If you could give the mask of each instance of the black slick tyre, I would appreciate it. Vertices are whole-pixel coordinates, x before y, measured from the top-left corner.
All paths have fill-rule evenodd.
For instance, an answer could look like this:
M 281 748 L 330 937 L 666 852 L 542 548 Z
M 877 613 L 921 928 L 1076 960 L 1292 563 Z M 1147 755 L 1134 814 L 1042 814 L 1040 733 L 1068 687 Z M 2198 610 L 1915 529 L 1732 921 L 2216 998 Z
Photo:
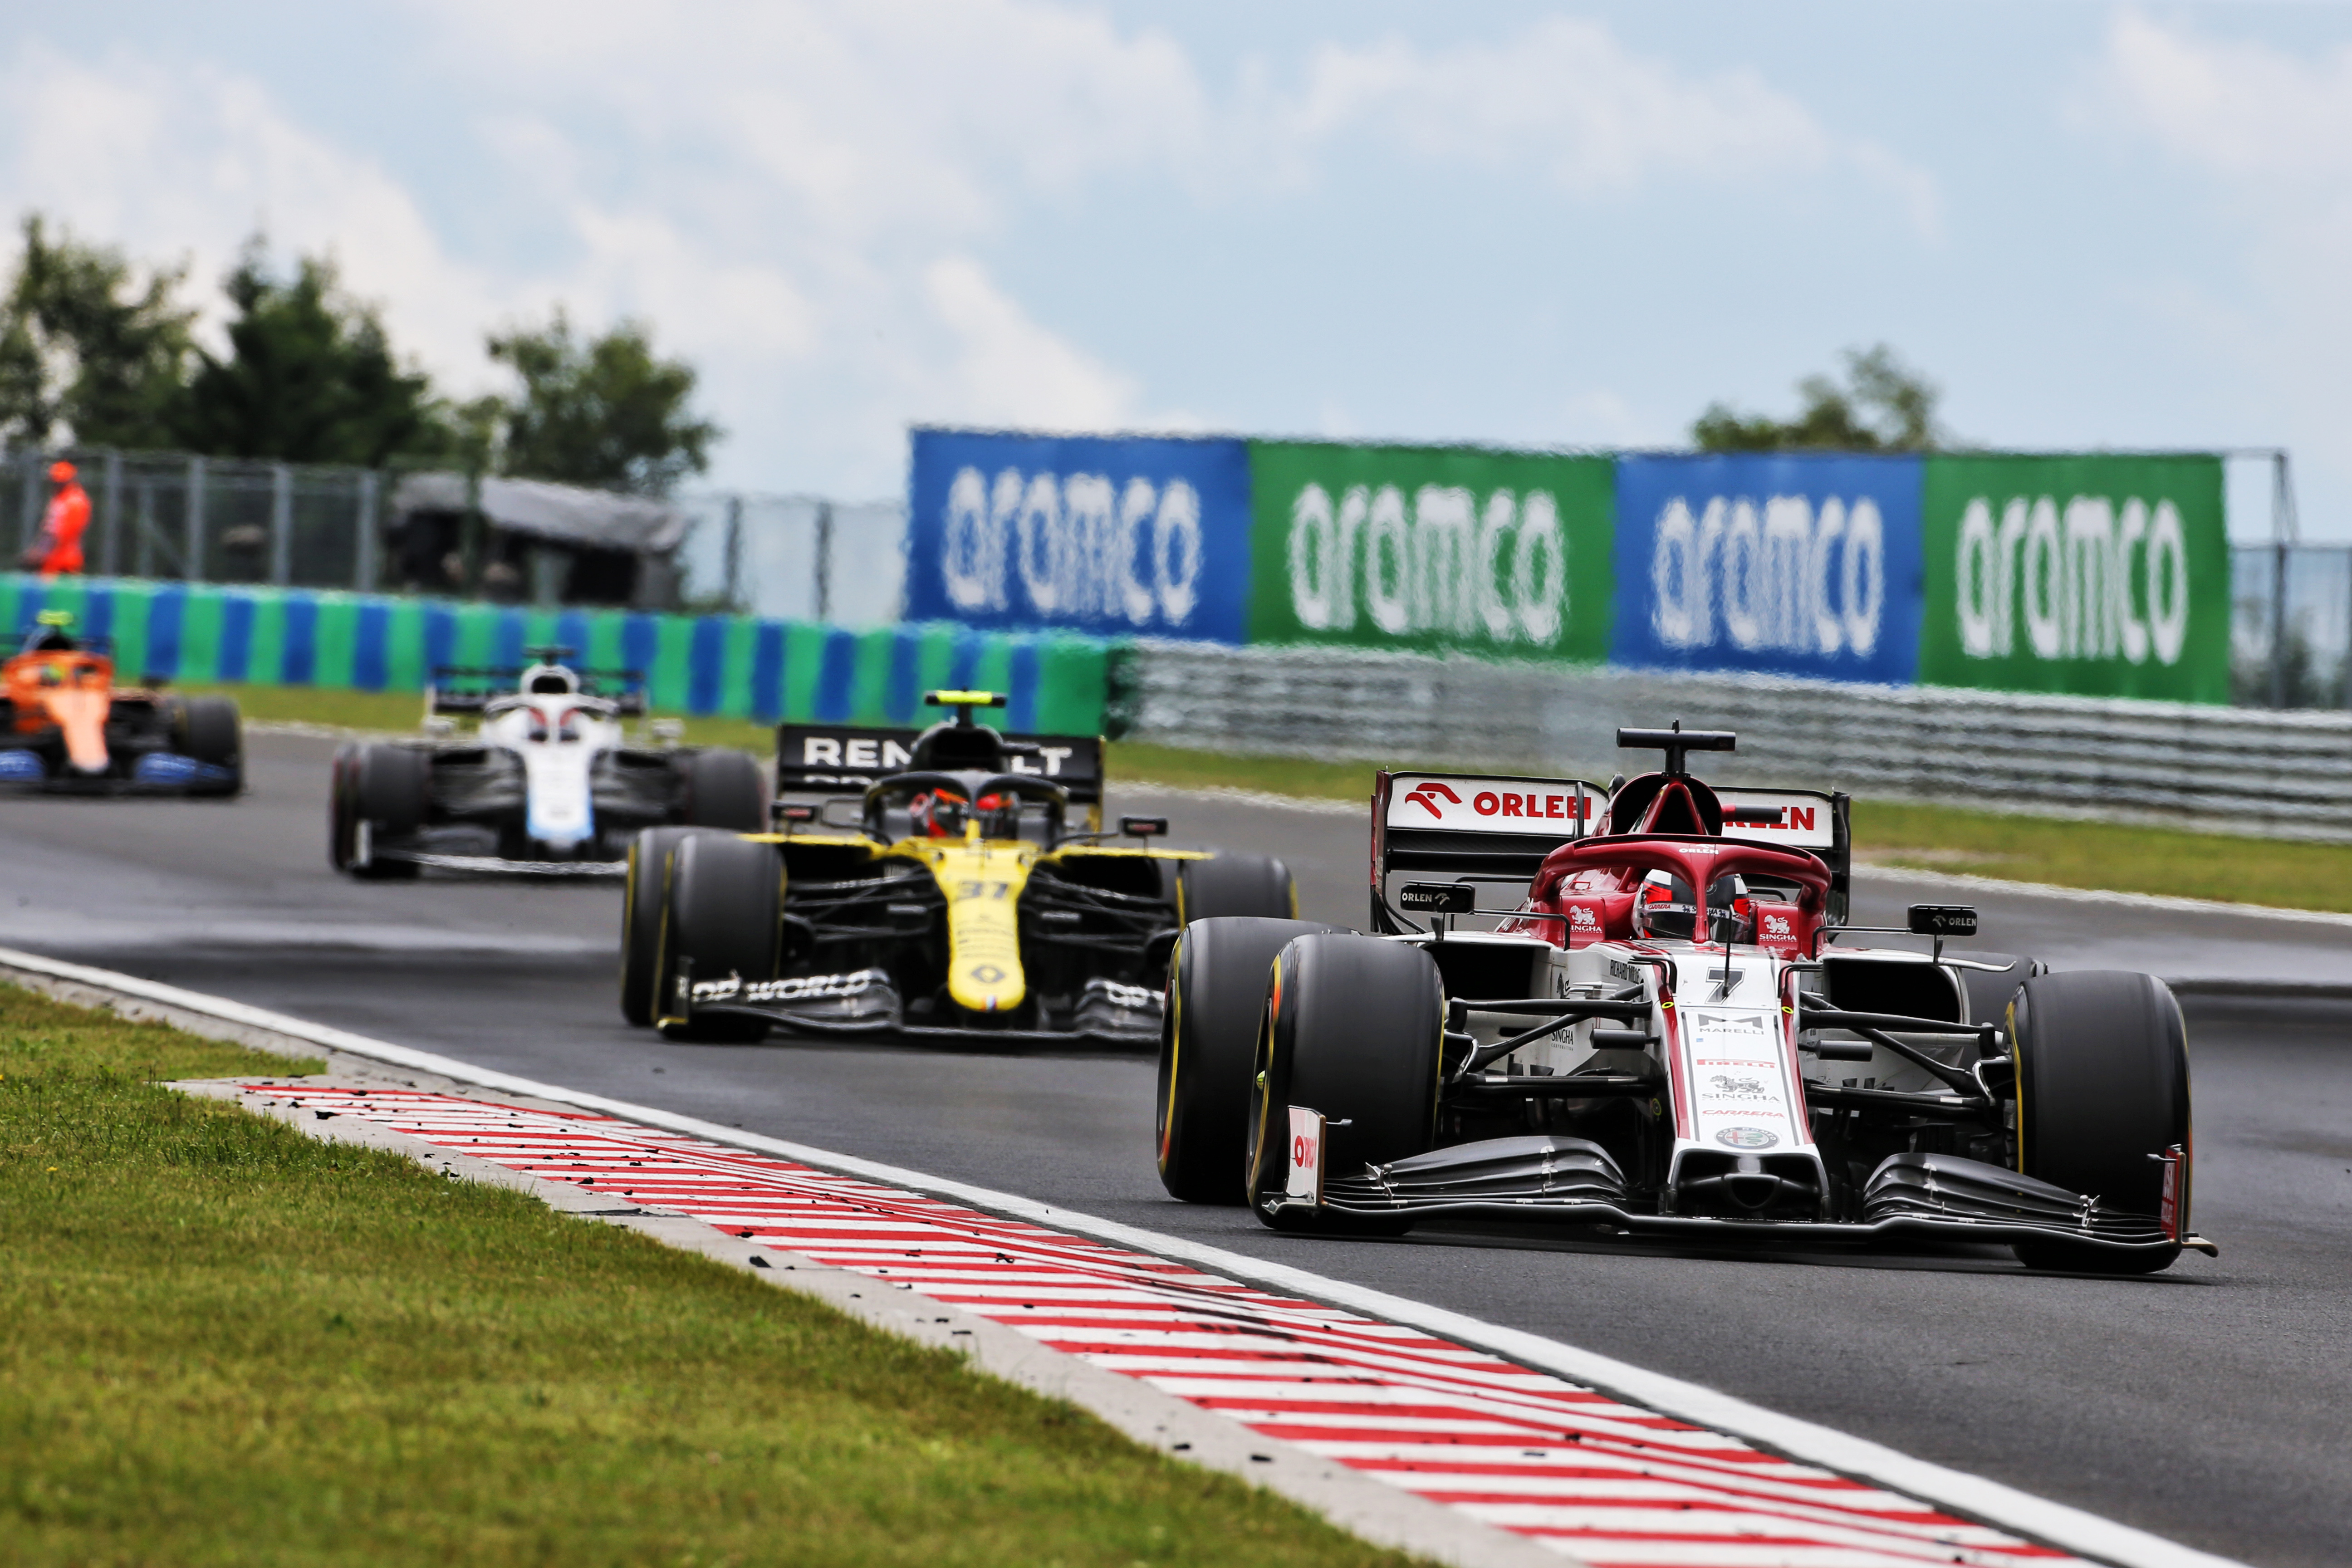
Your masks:
M 1364 1169 L 1427 1152 L 1433 1143 L 1444 1040 L 1444 1004 L 1441 976 L 1432 958 L 1418 947 L 1352 933 L 1324 933 L 1296 937 L 1279 954 L 1258 1046 L 1250 1107 L 1249 1201 L 1261 1219 L 1276 1228 L 1395 1234 L 1410 1221 L 1307 1213 L 1281 1204 L 1289 1173 L 1290 1107 L 1312 1109 L 1325 1117 L 1324 1170 L 1327 1177 L 1353 1176 Z
M 763 833 L 770 829 L 768 784 L 756 761 L 742 752 L 715 749 L 692 752 L 680 759 L 680 823 L 688 826 L 717 827 L 738 833 Z
M 2190 1095 L 2185 1026 L 2169 989 L 2149 975 L 2126 972 L 2067 972 L 2031 977 L 2020 988 L 2011 1007 L 2009 1030 L 2016 1068 L 2018 1163 L 2022 1173 L 2097 1199 L 2105 1208 L 2153 1216 L 2161 1211 L 2165 1166 L 2156 1156 L 2190 1146 Z M 2053 1237 L 2016 1243 L 2013 1249 L 2029 1268 L 2108 1273 L 2147 1273 L 2168 1267 L 2179 1255 L 2179 1247 L 2123 1255 Z M 2187 1232 L 2189 1172 L 2180 1172 L 2179 1226 Z
M 415 833 L 425 823 L 432 758 L 427 752 L 378 742 L 345 746 L 337 756 L 332 824 L 333 855 L 338 867 L 365 880 L 414 879 L 420 869 L 414 861 L 373 853 L 389 847 L 388 842 Z M 360 862 L 358 842 L 361 825 L 367 828 L 373 852 L 365 863 Z
M 205 785 L 195 793 L 209 795 L 236 795 L 242 787 L 241 720 L 236 703 L 226 698 L 200 696 L 183 700 L 173 712 L 173 740 L 176 749 L 197 762 L 226 770 L 230 776 L 228 783 Z
M 622 926 L 620 973 L 621 1009 L 628 1024 L 642 1027 L 653 1024 L 665 899 L 675 849 L 684 838 L 713 830 L 689 827 L 658 826 L 639 831 L 627 849 Z
M 1177 890 L 1179 924 L 1185 925 L 1205 919 L 1230 917 L 1297 920 L 1297 901 L 1294 878 L 1279 858 L 1262 855 L 1221 853 L 1210 858 L 1178 862 Z
M 737 977 L 749 984 L 774 979 L 780 947 L 784 875 L 782 859 L 772 846 L 719 832 L 688 835 L 673 849 L 659 943 L 658 984 L 654 1003 L 663 1019 L 679 1014 L 676 989 L 682 965 L 689 965 L 694 982 Z M 749 1042 L 763 1037 L 769 1026 L 761 1019 L 725 1014 L 658 1024 L 667 1039 L 702 1042 Z
M 1223 918 L 1194 922 L 1182 930 L 1171 958 L 1158 1068 L 1155 1129 L 1158 1171 L 1170 1194 L 1188 1203 L 1239 1204 L 1246 1201 L 1251 1080 L 1274 959 L 1294 937 L 1332 929 L 1314 922 L 1257 918 Z

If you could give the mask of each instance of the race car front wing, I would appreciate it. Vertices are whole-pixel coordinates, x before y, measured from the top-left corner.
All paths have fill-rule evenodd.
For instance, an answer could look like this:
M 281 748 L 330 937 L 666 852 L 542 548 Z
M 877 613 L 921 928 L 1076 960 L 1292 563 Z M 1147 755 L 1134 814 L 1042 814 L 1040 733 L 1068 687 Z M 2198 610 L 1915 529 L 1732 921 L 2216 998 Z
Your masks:
M 888 973 L 879 968 L 748 982 L 736 973 L 712 980 L 693 979 L 690 963 L 678 963 L 669 1014 L 663 1021 L 689 1024 L 701 1016 L 756 1018 L 786 1032 L 823 1036 L 887 1035 L 967 1043 L 1064 1047 L 1085 1043 L 1131 1048 L 1157 1047 L 1161 1027 L 1161 998 L 1151 989 L 1097 977 L 1085 983 L 1069 1012 L 1070 1026 L 1060 1030 L 927 1023 L 911 1016 Z
M 1339 1177 L 1319 1174 L 1320 1117 L 1293 1108 L 1295 1163 L 1287 1187 L 1261 1200 L 1269 1215 L 1284 1219 L 1326 1214 L 1363 1218 L 1503 1217 L 1570 1225 L 1597 1225 L 1630 1233 L 1760 1237 L 1854 1243 L 1907 1236 L 2001 1244 L 2030 1239 L 2060 1240 L 2105 1251 L 2146 1254 L 2182 1247 L 2214 1253 L 2214 1245 L 2199 1237 L 2177 1235 L 2168 1217 L 2117 1211 L 2097 1200 L 2004 1168 L 1946 1153 L 1900 1153 L 1884 1160 L 1864 1187 L 1859 1220 L 1841 1221 L 1685 1215 L 1652 1209 L 1634 1194 L 1608 1150 L 1585 1139 L 1554 1135 L 1517 1136 L 1453 1146 Z M 2156 1157 L 2179 1164 L 2180 1151 Z

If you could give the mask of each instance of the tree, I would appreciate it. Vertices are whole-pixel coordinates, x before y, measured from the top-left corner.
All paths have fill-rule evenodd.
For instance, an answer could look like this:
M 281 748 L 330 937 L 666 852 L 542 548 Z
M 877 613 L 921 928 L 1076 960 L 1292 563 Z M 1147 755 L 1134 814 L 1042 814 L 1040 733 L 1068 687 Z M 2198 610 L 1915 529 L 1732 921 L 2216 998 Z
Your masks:
M 268 273 L 262 239 L 256 237 L 223 285 L 236 313 L 227 327 L 230 353 L 225 359 L 203 351 L 174 421 L 180 441 L 206 455 L 379 467 L 396 455 L 441 455 L 454 445 L 454 433 L 423 372 L 399 366 L 377 311 L 343 295 L 331 260 L 304 257 L 290 279 Z
M 151 447 L 168 444 L 172 411 L 180 394 L 191 349 L 194 313 L 174 300 L 185 269 L 152 269 L 142 281 L 119 251 L 82 243 L 62 231 L 52 240 L 43 218 L 34 214 L 23 220 L 24 249 L 0 311 L 0 437 L 12 444 L 38 446 L 66 440 L 89 446 Z
M 682 478 L 707 470 L 709 447 L 723 434 L 714 423 L 694 416 L 687 406 L 697 386 L 697 373 L 688 363 L 657 359 L 645 326 L 626 321 L 598 339 L 577 341 L 565 313 L 559 308 L 546 327 L 518 329 L 488 339 L 490 357 L 512 368 L 521 383 L 520 397 L 505 402 L 501 416 L 502 466 L 510 474 L 652 495 L 666 495 Z
M 1866 351 L 1845 351 L 1846 386 L 1842 387 L 1824 375 L 1809 376 L 1798 384 L 1804 405 L 1797 418 L 1784 423 L 1763 416 L 1744 416 L 1720 402 L 1711 404 L 1691 428 L 1694 441 L 1702 451 L 1718 452 L 1831 449 L 1862 451 L 1919 451 L 1935 449 L 1944 437 L 1934 417 L 1941 389 L 1903 364 L 1885 344 Z

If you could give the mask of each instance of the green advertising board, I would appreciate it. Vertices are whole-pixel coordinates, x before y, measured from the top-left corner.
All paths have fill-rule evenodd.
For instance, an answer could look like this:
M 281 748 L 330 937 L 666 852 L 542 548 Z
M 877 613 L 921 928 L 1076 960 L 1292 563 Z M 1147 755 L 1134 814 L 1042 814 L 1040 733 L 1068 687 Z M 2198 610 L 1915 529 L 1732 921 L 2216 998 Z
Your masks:
M 2229 700 L 2230 569 L 2221 459 L 2211 455 L 2029 456 L 1929 456 L 1925 463 L 1922 523 L 1927 589 L 1916 679 L 1926 685 L 2226 703 Z
M 1251 442 L 1251 582 L 1246 641 L 1260 644 L 1315 644 L 1596 662 L 1608 656 L 1612 577 L 1613 462 L 1610 458 L 1507 453 L 1470 447 L 1372 446 L 1302 442 Z

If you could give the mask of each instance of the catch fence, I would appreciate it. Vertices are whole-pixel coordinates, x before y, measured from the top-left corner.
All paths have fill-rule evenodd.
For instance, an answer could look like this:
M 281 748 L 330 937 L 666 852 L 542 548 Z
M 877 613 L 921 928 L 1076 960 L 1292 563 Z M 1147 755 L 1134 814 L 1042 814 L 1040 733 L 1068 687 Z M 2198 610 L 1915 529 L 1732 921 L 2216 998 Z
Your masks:
M 371 592 L 396 588 L 386 536 L 398 471 L 104 449 L 17 450 L 0 458 L 0 520 L 15 511 L 15 554 L 34 542 L 50 494 L 47 470 L 59 458 L 75 462 L 94 510 L 83 548 L 90 574 L 173 582 Z M 701 492 L 677 499 L 693 524 L 676 558 L 682 574 L 677 605 L 663 606 L 870 628 L 902 619 L 905 523 L 903 505 L 739 492 Z M 533 603 L 552 608 L 552 579 L 534 584 Z

